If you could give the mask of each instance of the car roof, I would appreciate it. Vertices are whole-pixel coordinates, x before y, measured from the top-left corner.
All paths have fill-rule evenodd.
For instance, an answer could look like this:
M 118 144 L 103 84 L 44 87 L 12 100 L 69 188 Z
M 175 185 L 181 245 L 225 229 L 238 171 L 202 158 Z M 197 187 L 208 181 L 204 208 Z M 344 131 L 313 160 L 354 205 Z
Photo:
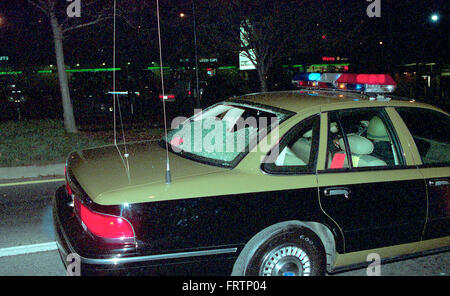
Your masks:
M 386 97 L 396 98 L 388 101 L 370 101 L 369 95 L 336 90 L 336 91 L 300 89 L 302 90 L 280 91 L 248 94 L 233 98 L 243 101 L 249 102 L 255 104 L 260 104 L 287 110 L 294 112 L 299 113 L 313 107 L 322 107 L 328 105 L 332 108 L 332 104 L 337 109 L 341 106 L 367 107 L 368 103 L 375 106 L 395 106 L 422 107 L 439 110 L 438 108 L 427 104 L 417 102 L 414 100 L 387 95 Z

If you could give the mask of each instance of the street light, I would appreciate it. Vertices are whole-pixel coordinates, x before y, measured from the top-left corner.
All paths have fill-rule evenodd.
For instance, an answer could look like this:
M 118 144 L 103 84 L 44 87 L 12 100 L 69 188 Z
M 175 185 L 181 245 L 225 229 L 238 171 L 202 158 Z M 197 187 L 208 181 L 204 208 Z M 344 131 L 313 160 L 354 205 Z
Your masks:
M 435 23 L 439 21 L 440 18 L 439 14 L 435 13 L 434 13 L 430 16 L 430 20 Z

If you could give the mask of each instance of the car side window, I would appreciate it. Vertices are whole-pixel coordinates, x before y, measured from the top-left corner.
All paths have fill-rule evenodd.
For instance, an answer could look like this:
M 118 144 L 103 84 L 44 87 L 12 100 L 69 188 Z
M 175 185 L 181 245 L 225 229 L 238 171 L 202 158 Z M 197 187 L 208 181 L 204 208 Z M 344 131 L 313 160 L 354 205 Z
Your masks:
M 327 168 L 332 169 L 349 168 L 350 166 L 349 158 L 347 156 L 344 145 L 342 147 L 339 145 L 339 141 L 344 138 L 344 134 L 342 133 L 342 129 L 338 120 L 337 114 L 334 112 L 328 114 L 328 130 L 327 153 Z
M 404 107 L 402 108 L 396 108 L 396 109 L 408 128 L 414 140 L 417 147 L 423 164 L 427 165 L 438 164 L 450 164 L 450 120 L 449 116 L 443 113 L 428 109 Z
M 329 122 L 327 164 L 328 169 L 374 167 L 392 167 L 402 165 L 405 163 L 400 150 L 400 146 L 391 126 L 386 114 L 383 109 L 368 108 L 370 109 L 353 109 L 340 111 L 329 113 Z
M 319 139 L 320 121 L 320 117 L 318 114 L 303 121 L 295 126 L 284 135 L 278 145 L 273 148 L 264 160 L 263 168 L 267 173 L 282 174 L 292 174 L 310 172 L 315 172 Z

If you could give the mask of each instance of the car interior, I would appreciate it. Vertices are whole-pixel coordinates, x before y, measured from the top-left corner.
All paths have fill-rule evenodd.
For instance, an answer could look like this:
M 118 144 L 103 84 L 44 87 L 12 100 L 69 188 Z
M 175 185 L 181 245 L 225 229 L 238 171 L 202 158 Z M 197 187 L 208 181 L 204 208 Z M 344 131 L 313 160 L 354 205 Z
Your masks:
M 304 134 L 300 138 L 295 140 L 291 145 L 287 145 L 281 152 L 275 162 L 276 166 L 306 166 L 309 162 L 311 149 L 312 135 L 312 128 Z
M 374 111 L 354 111 L 341 114 L 340 120 L 345 122 L 342 127 L 346 134 L 346 139 L 353 167 L 366 167 L 389 166 L 399 165 L 400 161 L 393 142 L 383 121 Z M 296 138 L 283 148 L 275 162 L 276 166 L 305 166 L 309 163 L 311 152 L 312 134 L 312 129 L 310 126 L 298 134 L 301 136 Z M 346 145 L 337 121 L 330 121 L 329 129 L 328 154 L 327 167 L 331 169 L 344 168 L 350 167 L 346 152 Z
M 364 167 L 391 166 L 399 165 L 400 161 L 397 151 L 391 137 L 381 116 L 372 111 L 350 111 L 341 113 L 340 120 L 342 127 L 346 134 L 346 142 L 343 137 L 337 122 L 331 122 L 329 129 L 329 143 L 328 147 L 329 151 L 328 164 L 328 168 L 333 169 L 350 167 L 349 161 L 346 158 L 346 147 L 348 147 L 351 158 L 353 168 Z

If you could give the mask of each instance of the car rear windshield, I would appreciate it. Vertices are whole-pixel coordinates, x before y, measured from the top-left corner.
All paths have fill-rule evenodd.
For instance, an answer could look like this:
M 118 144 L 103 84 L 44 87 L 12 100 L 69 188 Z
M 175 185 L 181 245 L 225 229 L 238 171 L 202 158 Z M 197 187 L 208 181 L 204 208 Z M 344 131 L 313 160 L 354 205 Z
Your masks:
M 175 118 L 172 122 L 173 129 L 167 134 L 167 139 L 163 138 L 162 144 L 165 146 L 167 140 L 170 151 L 193 160 L 213 165 L 225 167 L 233 167 L 261 140 L 275 127 L 295 113 L 275 108 L 269 106 L 246 103 L 236 101 L 234 102 L 224 102 L 216 104 L 196 114 L 190 118 Z

